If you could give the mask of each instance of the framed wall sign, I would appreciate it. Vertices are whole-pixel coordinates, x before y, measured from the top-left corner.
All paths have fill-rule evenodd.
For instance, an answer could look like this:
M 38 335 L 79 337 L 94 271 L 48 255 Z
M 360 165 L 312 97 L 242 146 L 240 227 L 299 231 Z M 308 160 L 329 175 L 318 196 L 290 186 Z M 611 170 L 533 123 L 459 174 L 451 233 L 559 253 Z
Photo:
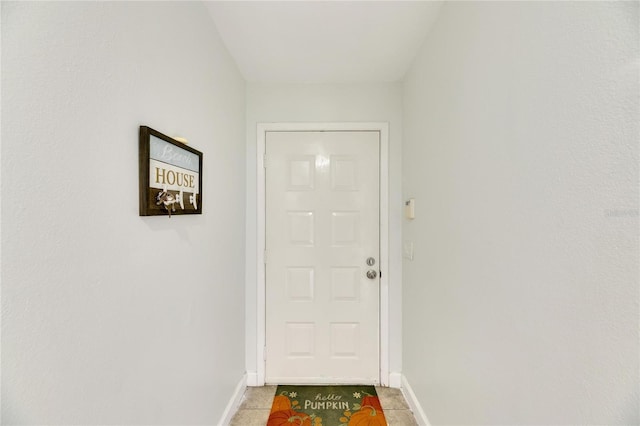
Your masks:
M 148 216 L 163 215 L 202 214 L 202 168 L 203 154 L 196 150 L 146 126 L 140 126 L 139 137 L 139 212 L 140 216 Z

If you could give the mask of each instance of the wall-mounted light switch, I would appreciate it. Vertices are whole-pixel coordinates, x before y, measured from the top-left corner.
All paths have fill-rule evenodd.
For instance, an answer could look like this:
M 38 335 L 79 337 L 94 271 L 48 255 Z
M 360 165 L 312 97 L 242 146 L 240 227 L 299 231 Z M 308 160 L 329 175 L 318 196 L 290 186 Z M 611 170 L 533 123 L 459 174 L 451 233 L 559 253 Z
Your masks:
M 403 257 L 408 260 L 413 260 L 414 252 L 414 245 L 413 241 L 405 241 L 403 244 Z
M 405 217 L 408 219 L 415 219 L 415 198 L 411 198 L 405 202 Z

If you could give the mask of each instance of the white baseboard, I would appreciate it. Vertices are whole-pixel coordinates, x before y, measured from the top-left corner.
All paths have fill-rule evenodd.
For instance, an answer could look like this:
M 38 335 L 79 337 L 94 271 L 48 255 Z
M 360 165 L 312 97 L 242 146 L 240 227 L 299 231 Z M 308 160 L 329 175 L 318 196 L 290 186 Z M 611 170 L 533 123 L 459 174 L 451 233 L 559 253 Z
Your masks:
M 402 386 L 402 374 L 400 373 L 394 373 L 392 371 L 389 375 L 389 387 L 394 388 L 401 388 Z
M 247 374 L 244 374 L 237 385 L 231 398 L 225 409 L 219 422 L 218 421 L 218 426 L 225 426 L 230 424 L 233 416 L 234 416 L 240 405 L 247 386 Z
M 402 385 L 401 390 L 405 398 L 413 413 L 416 420 L 420 426 L 430 426 L 430 423 L 425 413 L 415 395 L 406 377 L 402 374 L 401 379 Z

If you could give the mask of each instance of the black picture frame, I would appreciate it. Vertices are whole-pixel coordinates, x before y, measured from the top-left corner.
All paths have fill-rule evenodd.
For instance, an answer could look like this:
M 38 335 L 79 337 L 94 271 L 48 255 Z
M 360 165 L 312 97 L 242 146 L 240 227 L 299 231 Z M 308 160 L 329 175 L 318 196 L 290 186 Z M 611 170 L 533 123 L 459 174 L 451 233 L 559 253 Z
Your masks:
M 167 216 L 191 214 L 202 214 L 202 175 L 203 153 L 188 146 L 147 126 L 140 126 L 139 133 L 139 216 Z

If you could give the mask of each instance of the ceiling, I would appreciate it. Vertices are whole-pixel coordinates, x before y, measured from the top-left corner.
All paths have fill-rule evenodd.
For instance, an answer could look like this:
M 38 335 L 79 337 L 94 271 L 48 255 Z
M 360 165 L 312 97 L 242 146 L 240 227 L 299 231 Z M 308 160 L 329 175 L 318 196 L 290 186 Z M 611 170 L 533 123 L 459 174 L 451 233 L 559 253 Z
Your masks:
M 367 82 L 389 82 L 401 80 L 412 62 L 440 8 L 441 1 L 209 1 L 205 3 L 227 48 L 247 81 L 254 82 L 326 83 Z

